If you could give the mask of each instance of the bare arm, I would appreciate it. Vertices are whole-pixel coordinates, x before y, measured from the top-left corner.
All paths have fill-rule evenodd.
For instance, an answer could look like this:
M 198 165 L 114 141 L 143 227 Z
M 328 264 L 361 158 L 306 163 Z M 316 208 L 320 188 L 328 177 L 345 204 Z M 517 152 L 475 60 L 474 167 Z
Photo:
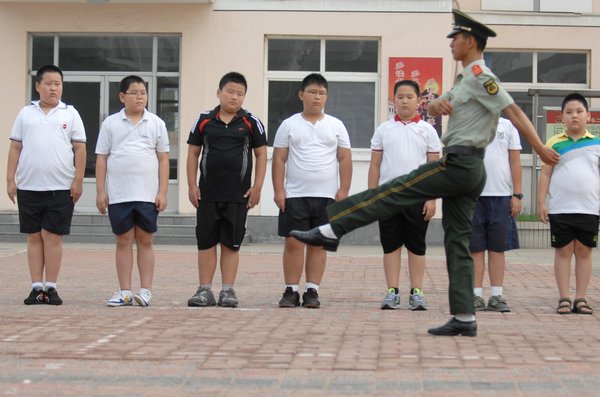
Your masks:
M 272 167 L 272 179 L 274 191 L 274 202 L 281 211 L 285 211 L 285 201 L 286 197 L 285 192 L 285 168 L 289 152 L 289 148 L 274 148 L 273 152 Z
M 244 196 L 248 198 L 247 208 L 252 208 L 260 202 L 262 186 L 263 186 L 264 180 L 266 174 L 267 158 L 267 145 L 254 148 L 254 153 L 256 161 L 254 177 L 254 183 Z
M 169 161 L 169 152 L 157 152 L 157 154 L 159 165 L 159 190 L 155 200 L 156 207 L 158 211 L 165 211 L 167 204 L 167 194 L 168 190 L 169 170 L 170 166 Z
M 199 201 L 201 198 L 201 193 L 199 189 L 197 176 L 198 174 L 198 166 L 199 158 L 201 151 L 201 147 L 194 145 L 188 145 L 188 151 L 186 163 L 186 168 L 188 188 L 188 197 L 192 205 L 197 208 L 199 205 Z
M 370 164 L 368 172 L 368 189 L 372 189 L 378 186 L 380 177 L 380 169 L 382 161 L 383 156 L 383 152 L 379 151 L 371 151 L 371 157 Z
M 546 203 L 546 199 L 549 188 L 549 186 L 554 167 L 545 163 L 541 168 L 538 187 L 538 216 L 541 222 L 545 224 L 548 222 L 548 211 Z
M 342 148 L 338 147 L 337 152 L 337 157 L 339 165 L 339 170 L 340 186 L 336 195 L 336 201 L 344 199 L 348 196 L 350 188 L 352 176 L 352 167 L 351 148 Z
M 78 201 L 82 194 L 83 188 L 83 181 L 85 172 L 86 160 L 86 144 L 82 142 L 72 142 L 73 146 L 75 163 L 75 175 L 74 180 L 71 187 L 71 196 L 75 204 Z
M 512 180 L 513 193 L 522 193 L 522 167 L 520 157 L 520 150 L 509 150 L 509 161 Z M 512 216 L 515 217 L 520 214 L 522 207 L 522 200 L 518 199 L 519 198 L 513 196 L 510 203 L 511 213 Z
M 105 214 L 107 208 L 109 204 L 108 196 L 106 190 L 106 181 L 107 163 L 107 159 L 108 155 L 104 154 L 97 154 L 96 161 L 95 175 L 96 177 L 96 204 L 97 208 L 101 214 Z
M 8 157 L 7 166 L 7 193 L 11 201 L 15 204 L 17 187 L 16 182 L 16 172 L 21 152 L 23 147 L 22 142 L 11 140 Z

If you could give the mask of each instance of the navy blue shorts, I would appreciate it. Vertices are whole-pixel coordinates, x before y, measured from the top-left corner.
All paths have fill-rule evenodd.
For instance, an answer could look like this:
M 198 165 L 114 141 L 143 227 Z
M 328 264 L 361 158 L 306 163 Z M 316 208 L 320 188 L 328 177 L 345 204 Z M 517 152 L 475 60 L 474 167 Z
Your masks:
M 393 252 L 404 245 L 413 254 L 423 256 L 426 252 L 426 234 L 429 222 L 424 220 L 423 208 L 426 203 L 419 203 L 405 208 L 393 217 L 385 220 L 379 221 L 380 241 L 385 254 Z
M 230 202 L 216 202 L 208 201 L 201 199 L 196 214 L 196 234 L 198 250 L 203 250 L 211 248 L 219 243 L 235 251 L 239 250 L 244 239 L 246 228 L 247 212 L 246 203 Z
M 597 246 L 599 223 L 599 216 L 590 214 L 549 214 L 549 218 L 551 235 L 551 246 L 554 248 L 560 248 L 568 244 L 574 240 L 577 240 L 586 246 L 593 248 Z
M 480 196 L 477 201 L 474 213 L 471 239 L 469 248 L 471 252 L 481 252 L 486 250 L 497 252 L 504 252 L 510 250 L 519 248 L 519 242 L 517 228 L 514 217 L 512 217 L 510 208 L 511 196 Z
M 299 197 L 286 199 L 285 213 L 280 210 L 278 220 L 278 235 L 284 237 L 289 237 L 291 230 L 297 230 L 306 231 L 318 226 L 329 223 L 326 211 L 326 207 L 336 201 L 330 198 L 316 197 Z
M 59 235 L 69 235 L 74 207 L 73 200 L 71 196 L 70 190 L 50 191 L 39 191 L 17 190 L 17 201 L 19 213 L 20 232 L 30 234 L 39 232 L 43 229 L 51 233 Z
M 155 203 L 135 201 L 112 204 L 108 205 L 108 213 L 113 233 L 116 235 L 124 234 L 136 226 L 149 233 L 155 233 L 157 230 L 157 223 L 158 211 Z

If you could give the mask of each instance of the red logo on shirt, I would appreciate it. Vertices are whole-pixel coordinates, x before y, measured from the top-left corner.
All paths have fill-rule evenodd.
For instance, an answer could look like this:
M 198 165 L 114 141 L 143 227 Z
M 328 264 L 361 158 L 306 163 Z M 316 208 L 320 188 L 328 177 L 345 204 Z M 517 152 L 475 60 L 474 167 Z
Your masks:
M 63 122 L 62 127 L 65 131 L 67 129 L 67 125 L 68 124 L 64 123 Z
M 475 76 L 477 76 L 481 74 L 483 72 L 480 66 L 476 64 L 472 67 L 472 71 Z

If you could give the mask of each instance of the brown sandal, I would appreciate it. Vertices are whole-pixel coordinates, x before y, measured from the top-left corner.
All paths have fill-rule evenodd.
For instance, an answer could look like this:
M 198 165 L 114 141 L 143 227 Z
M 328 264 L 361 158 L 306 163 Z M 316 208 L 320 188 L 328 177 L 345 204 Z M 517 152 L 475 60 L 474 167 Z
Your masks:
M 556 310 L 557 313 L 562 315 L 571 313 L 571 300 L 568 298 L 560 298 Z
M 574 300 L 572 309 L 572 313 L 581 314 L 591 315 L 593 313 L 593 309 L 588 305 L 586 299 L 584 298 L 579 298 Z

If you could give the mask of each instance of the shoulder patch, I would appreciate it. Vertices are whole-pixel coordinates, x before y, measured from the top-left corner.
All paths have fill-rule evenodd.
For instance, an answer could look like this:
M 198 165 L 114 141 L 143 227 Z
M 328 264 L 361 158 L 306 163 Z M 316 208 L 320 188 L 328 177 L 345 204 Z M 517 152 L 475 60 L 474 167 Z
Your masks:
M 498 84 L 496 83 L 494 79 L 488 79 L 483 85 L 489 95 L 496 95 L 499 90 Z
M 473 65 L 471 69 L 474 75 L 476 76 L 480 75 L 483 71 L 481 67 L 480 66 L 476 64 L 477 65 Z

